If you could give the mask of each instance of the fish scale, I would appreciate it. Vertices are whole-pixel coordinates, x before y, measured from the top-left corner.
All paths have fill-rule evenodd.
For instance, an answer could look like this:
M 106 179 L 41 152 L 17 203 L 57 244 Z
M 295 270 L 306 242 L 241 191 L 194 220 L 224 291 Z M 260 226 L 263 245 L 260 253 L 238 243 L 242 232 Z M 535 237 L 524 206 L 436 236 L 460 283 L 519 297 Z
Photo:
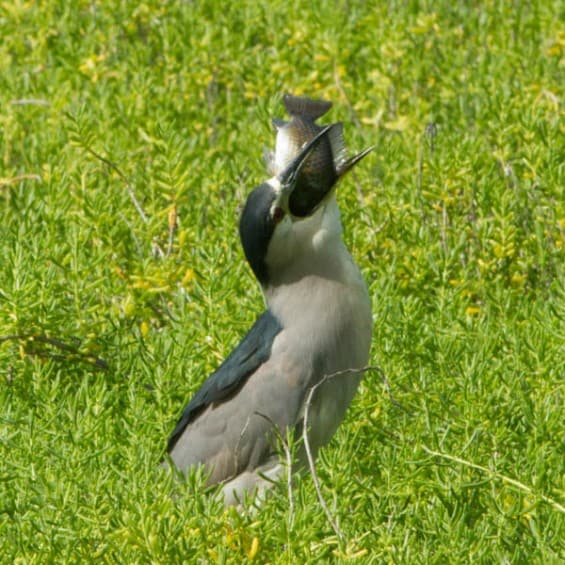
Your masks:
M 336 121 L 327 135 L 304 163 L 298 177 L 296 187 L 289 198 L 289 208 L 292 215 L 299 217 L 310 215 L 337 183 L 339 179 L 367 154 L 372 148 L 372 146 L 348 160 L 343 135 L 343 125 Z M 278 119 L 272 120 L 277 133 L 275 151 L 265 153 L 267 167 L 270 174 L 277 175 L 288 165 L 306 143 L 315 137 L 324 127 L 315 123 L 317 119 L 327 113 L 332 106 L 332 102 L 288 95 L 284 95 L 283 101 L 286 111 L 292 119 L 288 122 Z

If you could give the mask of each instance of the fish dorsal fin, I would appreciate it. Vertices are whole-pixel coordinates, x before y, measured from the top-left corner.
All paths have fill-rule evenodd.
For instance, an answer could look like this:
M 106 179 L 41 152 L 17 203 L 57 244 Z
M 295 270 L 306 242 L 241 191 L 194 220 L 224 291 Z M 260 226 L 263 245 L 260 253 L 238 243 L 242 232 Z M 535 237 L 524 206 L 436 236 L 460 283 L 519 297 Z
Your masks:
M 272 118 L 272 123 L 274 127 L 277 131 L 286 125 L 288 122 L 285 121 L 281 119 L 274 118 L 273 120 Z
M 371 146 L 354 156 L 348 159 L 347 159 L 336 167 L 336 171 L 339 178 L 340 177 L 347 173 L 350 170 L 362 159 L 370 152 L 374 149 L 374 146 Z
M 283 96 L 283 103 L 288 114 L 293 117 L 304 117 L 315 120 L 328 112 L 332 105 L 330 101 L 315 100 L 305 97 L 300 97 L 289 95 L 288 94 Z
M 274 176 L 276 175 L 275 156 L 273 152 L 268 149 L 269 148 L 263 147 L 263 156 L 266 167 L 269 175 Z
M 339 170 L 347 160 L 348 156 L 343 135 L 343 124 L 340 122 L 336 122 L 328 134 L 328 138 L 330 142 L 333 160 L 336 170 Z

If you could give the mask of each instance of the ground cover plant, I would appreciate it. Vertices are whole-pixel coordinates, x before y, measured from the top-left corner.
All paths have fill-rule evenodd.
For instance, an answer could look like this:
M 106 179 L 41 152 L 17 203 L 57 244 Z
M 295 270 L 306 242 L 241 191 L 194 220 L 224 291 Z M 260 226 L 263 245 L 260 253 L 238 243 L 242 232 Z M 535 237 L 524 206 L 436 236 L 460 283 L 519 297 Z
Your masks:
M 355 560 L 365 563 L 557 563 L 564 559 L 564 316 L 563 253 L 565 222 L 562 102 L 564 35 L 560 2 L 344 2 L 0 2 L 0 562 L 309 563 Z M 372 295 L 375 327 L 370 370 L 342 426 L 316 465 L 322 493 L 339 530 L 334 531 L 318 500 L 311 476 L 296 480 L 291 501 L 283 484 L 255 515 L 227 511 L 201 492 L 201 476 L 178 482 L 157 467 L 168 436 L 185 402 L 243 335 L 264 305 L 238 243 L 237 216 L 248 191 L 266 176 L 261 151 L 275 142 L 269 119 L 283 116 L 281 97 L 285 91 L 334 100 L 331 121 L 343 120 L 349 149 L 377 148 L 339 188 L 347 242 L 363 271 Z

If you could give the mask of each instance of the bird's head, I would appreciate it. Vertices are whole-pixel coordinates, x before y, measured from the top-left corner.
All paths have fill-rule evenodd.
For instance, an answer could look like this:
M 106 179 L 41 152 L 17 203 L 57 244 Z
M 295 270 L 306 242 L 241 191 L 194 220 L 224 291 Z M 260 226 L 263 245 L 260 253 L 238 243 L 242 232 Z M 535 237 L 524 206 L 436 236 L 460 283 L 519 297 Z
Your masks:
M 340 237 L 341 231 L 339 212 L 335 203 L 333 186 L 328 186 L 328 191 L 308 199 L 309 207 L 305 214 L 298 217 L 290 212 L 289 201 L 295 190 L 308 190 L 303 186 L 297 187 L 297 180 L 302 167 L 307 159 L 335 125 L 330 125 L 323 129 L 301 149 L 297 156 L 277 175 L 264 182 L 253 190 L 248 197 L 241 217 L 239 229 L 242 245 L 247 259 L 256 277 L 264 288 L 270 285 L 280 272 L 295 260 L 297 256 L 311 247 L 314 238 L 321 229 L 326 229 Z

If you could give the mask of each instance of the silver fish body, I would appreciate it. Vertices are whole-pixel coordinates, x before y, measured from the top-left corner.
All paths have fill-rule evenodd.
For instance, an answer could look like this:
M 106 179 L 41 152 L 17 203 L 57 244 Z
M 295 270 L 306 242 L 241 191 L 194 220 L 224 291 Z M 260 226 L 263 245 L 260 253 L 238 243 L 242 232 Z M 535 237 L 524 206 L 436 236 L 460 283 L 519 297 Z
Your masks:
M 303 217 L 310 215 L 337 183 L 339 179 L 367 154 L 373 148 L 371 147 L 348 160 L 343 134 L 343 126 L 340 122 L 332 124 L 331 129 L 304 163 L 298 177 L 296 187 L 290 196 L 289 209 L 294 216 Z M 327 113 L 333 104 L 328 101 L 285 95 L 282 100 L 286 110 L 291 118 L 289 122 L 276 119 L 272 121 L 277 133 L 275 151 L 265 153 L 268 170 L 273 176 L 279 174 L 296 156 L 306 143 L 315 137 L 324 127 L 315 123 L 317 119 Z

